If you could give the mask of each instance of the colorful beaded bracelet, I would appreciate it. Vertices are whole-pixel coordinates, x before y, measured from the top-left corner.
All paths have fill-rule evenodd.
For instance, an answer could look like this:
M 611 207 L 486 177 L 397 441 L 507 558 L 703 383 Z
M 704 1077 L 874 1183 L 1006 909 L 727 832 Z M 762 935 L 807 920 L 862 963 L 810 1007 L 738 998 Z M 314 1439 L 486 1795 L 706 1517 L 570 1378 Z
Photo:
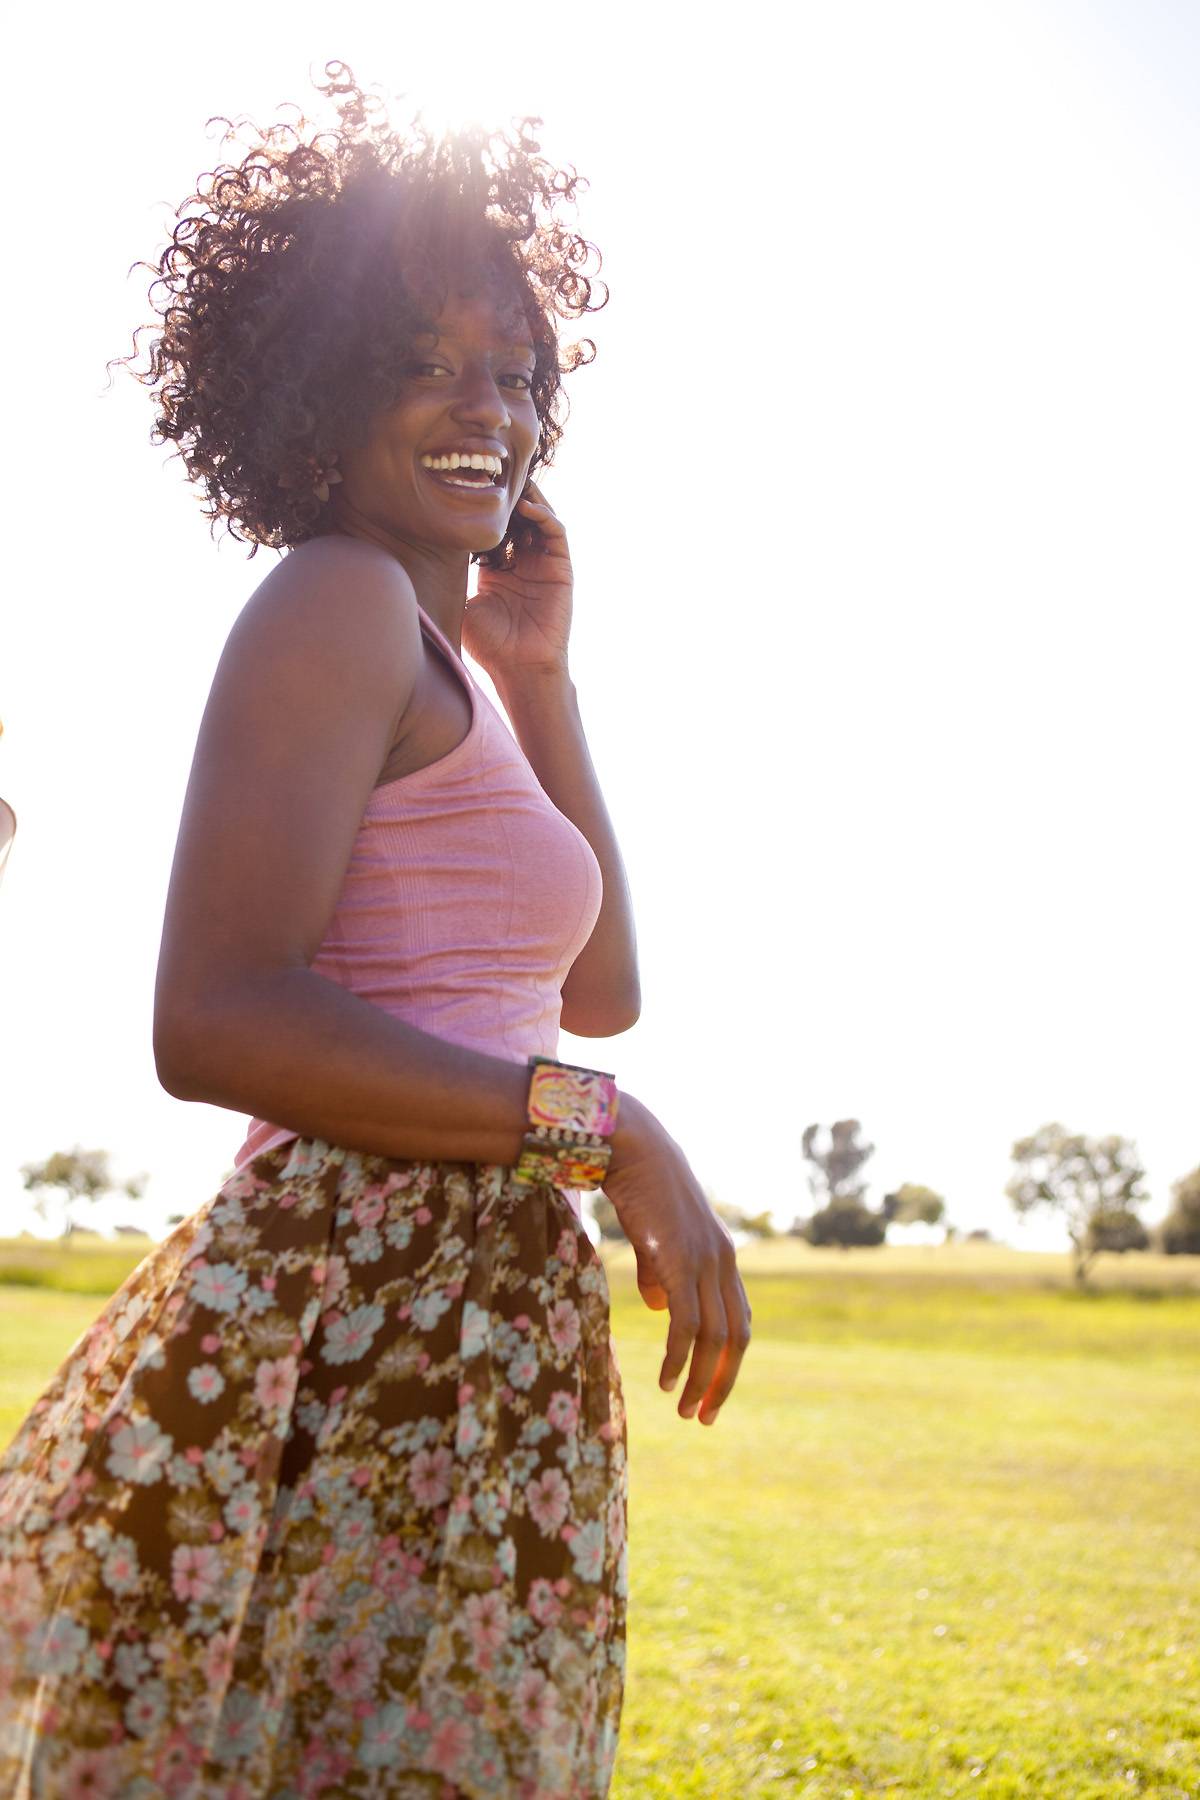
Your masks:
M 528 1058 L 531 1074 L 527 1102 L 527 1128 L 511 1178 L 522 1185 L 545 1180 L 558 1187 L 597 1187 L 607 1173 L 611 1156 L 611 1137 L 618 1113 L 619 1095 L 614 1075 L 534 1054 Z

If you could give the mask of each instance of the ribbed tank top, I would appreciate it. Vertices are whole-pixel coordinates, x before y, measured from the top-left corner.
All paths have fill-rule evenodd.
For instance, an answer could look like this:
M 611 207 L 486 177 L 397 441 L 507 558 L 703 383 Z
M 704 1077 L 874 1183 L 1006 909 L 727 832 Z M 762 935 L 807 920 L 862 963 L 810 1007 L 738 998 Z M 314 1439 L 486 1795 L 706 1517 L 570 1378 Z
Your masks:
M 434 1036 L 522 1064 L 531 1053 L 557 1054 L 562 982 L 593 930 L 603 897 L 600 866 L 584 835 L 550 801 L 509 728 L 432 619 L 418 606 L 421 627 L 461 678 L 471 704 L 471 722 L 464 740 L 433 764 L 373 788 L 364 812 L 332 916 L 311 969 Z M 234 1162 L 239 1170 L 254 1156 L 299 1135 L 293 1130 L 254 1118 Z M 578 1214 L 579 1196 L 567 1193 Z

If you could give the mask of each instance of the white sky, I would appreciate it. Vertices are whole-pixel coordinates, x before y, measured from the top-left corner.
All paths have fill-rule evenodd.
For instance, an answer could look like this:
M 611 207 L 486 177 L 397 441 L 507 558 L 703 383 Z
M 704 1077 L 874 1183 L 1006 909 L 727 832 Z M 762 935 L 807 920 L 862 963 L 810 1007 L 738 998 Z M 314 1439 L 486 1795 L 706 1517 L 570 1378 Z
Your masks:
M 1048 1120 L 1137 1139 L 1161 1217 L 1171 1181 L 1199 1162 L 1196 787 L 1200 434 L 1200 11 L 1163 0 L 914 0 L 905 5 L 832 3 L 740 6 L 715 26 L 687 7 L 516 13 L 510 8 L 247 7 L 206 41 L 194 14 L 109 6 L 73 20 L 33 8 L 9 31 L 23 83 L 8 99 L 7 478 L 13 582 L 0 636 L 0 787 L 21 821 L 0 894 L 0 1206 L 5 1230 L 26 1222 L 18 1165 L 78 1142 L 110 1148 L 118 1173 L 151 1172 L 148 1202 L 95 1217 L 157 1219 L 208 1199 L 233 1161 L 244 1120 L 163 1094 L 152 1067 L 151 1004 L 164 896 L 198 720 L 228 627 L 276 556 L 213 541 L 178 462 L 148 444 L 152 403 L 123 372 L 105 394 L 104 366 L 145 313 L 146 274 L 128 265 L 158 255 L 169 212 L 220 153 L 206 117 L 318 102 L 307 71 L 342 56 L 362 81 L 442 105 L 462 96 L 499 124 L 524 109 L 545 117 L 544 146 L 590 177 L 578 224 L 602 249 L 612 302 L 589 322 L 599 359 L 569 380 L 573 415 L 547 489 L 568 526 L 577 573 L 573 675 L 637 901 L 645 1002 L 639 1026 L 611 1042 L 562 1038 L 562 1055 L 608 1068 L 658 1112 L 717 1194 L 785 1221 L 809 1206 L 798 1150 L 805 1124 L 856 1115 L 875 1144 L 872 1197 L 907 1178 L 944 1192 L 953 1221 L 1052 1247 L 1055 1230 L 1018 1228 L 1002 1193 L 1012 1140 Z

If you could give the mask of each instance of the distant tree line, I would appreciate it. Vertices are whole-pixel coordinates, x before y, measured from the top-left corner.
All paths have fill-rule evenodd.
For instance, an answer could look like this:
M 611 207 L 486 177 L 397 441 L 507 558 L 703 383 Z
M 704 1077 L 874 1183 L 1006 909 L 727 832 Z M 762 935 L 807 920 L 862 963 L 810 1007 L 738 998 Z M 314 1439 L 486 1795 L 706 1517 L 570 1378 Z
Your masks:
M 1082 1285 L 1097 1254 L 1156 1249 L 1166 1254 L 1200 1254 L 1200 1166 L 1172 1184 L 1170 1213 L 1157 1227 L 1149 1230 L 1138 1214 L 1150 1198 L 1136 1145 L 1117 1134 L 1094 1139 L 1054 1123 L 1013 1144 L 1014 1173 L 1004 1190 L 1019 1217 L 1041 1208 L 1059 1215 L 1072 1245 L 1075 1279 Z M 810 1125 L 801 1139 L 815 1211 L 794 1221 L 790 1232 L 816 1245 L 860 1246 L 882 1244 L 890 1223 L 941 1222 L 945 1217 L 945 1201 L 928 1187 L 906 1182 L 875 1209 L 868 1206 L 863 1171 L 875 1148 L 862 1139 L 860 1122 L 852 1119 L 836 1122 L 824 1136 L 820 1125 Z
M 1019 1217 L 1043 1209 L 1059 1217 L 1071 1242 L 1076 1280 L 1082 1284 L 1098 1254 L 1154 1250 L 1170 1255 L 1200 1255 L 1200 1166 L 1178 1179 L 1171 1188 L 1171 1207 L 1164 1221 L 1148 1229 L 1139 1215 L 1149 1201 L 1145 1172 L 1134 1143 L 1118 1135 L 1092 1138 L 1052 1122 L 1013 1144 L 1014 1172 L 1004 1191 Z M 860 1121 L 848 1118 L 827 1128 L 812 1123 L 800 1139 L 814 1208 L 808 1216 L 797 1216 L 787 1231 L 813 1244 L 846 1248 L 884 1244 L 889 1225 L 910 1223 L 943 1224 L 948 1238 L 958 1234 L 946 1220 L 946 1200 L 928 1186 L 908 1181 L 884 1197 L 878 1209 L 869 1205 L 864 1170 L 876 1148 L 863 1139 Z M 74 1215 L 78 1203 L 92 1203 L 116 1193 L 140 1199 L 148 1180 L 144 1174 L 121 1182 L 110 1172 L 108 1152 L 75 1147 L 21 1167 L 25 1187 L 43 1218 L 56 1209 L 65 1237 L 80 1229 Z M 779 1235 L 769 1209 L 750 1214 L 709 1194 L 710 1203 L 730 1228 L 763 1238 Z M 624 1236 L 613 1205 L 602 1192 L 595 1194 L 590 1208 L 603 1237 Z M 967 1237 L 987 1237 L 978 1230 Z
M 1060 1217 L 1072 1245 L 1075 1278 L 1082 1283 L 1097 1255 L 1154 1249 L 1166 1254 L 1200 1254 L 1200 1166 L 1172 1184 L 1170 1212 L 1158 1226 L 1148 1228 L 1139 1215 L 1149 1200 L 1144 1169 L 1134 1143 L 1115 1134 L 1097 1139 L 1070 1132 L 1056 1122 L 1013 1144 L 1014 1173 L 1004 1191 L 1020 1217 L 1042 1207 Z M 860 1121 L 847 1118 L 827 1128 L 812 1123 L 800 1139 L 814 1210 L 795 1218 L 788 1232 L 813 1244 L 846 1248 L 881 1245 L 891 1224 L 943 1224 L 947 1237 L 958 1235 L 947 1219 L 945 1199 L 927 1185 L 906 1181 L 875 1208 L 868 1203 L 865 1169 L 876 1148 L 864 1139 Z M 753 1232 L 760 1221 L 730 1215 L 736 1209 L 716 1208 L 728 1221 Z M 989 1233 L 973 1230 L 968 1237 L 987 1237 Z
M 95 1203 L 112 1194 L 123 1194 L 132 1199 L 142 1198 L 148 1179 L 145 1173 L 122 1182 L 111 1173 L 107 1150 L 87 1150 L 76 1144 L 71 1150 L 55 1152 L 43 1161 L 21 1165 L 24 1188 L 33 1195 L 33 1207 L 47 1221 L 52 1211 L 58 1214 L 63 1237 L 69 1237 L 81 1229 L 74 1213 L 79 1203 Z

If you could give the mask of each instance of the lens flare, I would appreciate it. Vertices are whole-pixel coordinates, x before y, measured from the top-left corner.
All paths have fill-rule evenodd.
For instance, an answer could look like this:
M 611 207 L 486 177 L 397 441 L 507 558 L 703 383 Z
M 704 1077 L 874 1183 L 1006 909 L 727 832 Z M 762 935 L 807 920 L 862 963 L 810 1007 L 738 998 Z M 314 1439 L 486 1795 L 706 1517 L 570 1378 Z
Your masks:
M 529 110 L 516 103 L 510 91 L 497 81 L 467 75 L 444 85 L 424 83 L 408 92 L 406 98 L 413 113 L 419 113 L 424 124 L 438 137 L 488 134 L 506 126 L 517 113 Z

